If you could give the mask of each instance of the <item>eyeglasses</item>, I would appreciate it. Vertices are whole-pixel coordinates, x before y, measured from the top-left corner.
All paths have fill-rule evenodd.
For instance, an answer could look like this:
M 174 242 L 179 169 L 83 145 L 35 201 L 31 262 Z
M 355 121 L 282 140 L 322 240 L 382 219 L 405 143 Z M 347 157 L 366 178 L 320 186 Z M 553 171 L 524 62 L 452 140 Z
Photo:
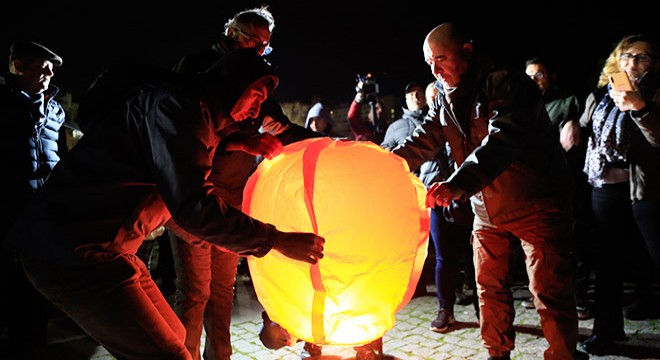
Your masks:
M 233 29 L 237 31 L 239 35 L 245 37 L 249 43 L 258 44 L 254 47 L 263 57 L 271 53 L 273 49 L 270 45 L 270 42 L 266 40 L 262 41 L 254 37 L 247 34 L 238 28 L 233 26 Z
M 647 54 L 641 53 L 640 54 L 622 53 L 619 58 L 622 61 L 629 61 L 634 60 L 642 63 L 651 61 L 652 57 Z
M 539 71 L 533 74 L 528 74 L 528 76 L 534 80 L 540 80 L 544 78 L 545 76 L 545 74 L 544 73 Z

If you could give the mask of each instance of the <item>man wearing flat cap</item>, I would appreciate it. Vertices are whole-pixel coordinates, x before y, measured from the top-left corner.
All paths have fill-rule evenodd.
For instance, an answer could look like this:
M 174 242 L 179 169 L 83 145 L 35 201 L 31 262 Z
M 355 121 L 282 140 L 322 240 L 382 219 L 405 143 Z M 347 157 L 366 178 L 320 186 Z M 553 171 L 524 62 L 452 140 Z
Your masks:
M 66 137 L 59 134 L 66 117 L 62 107 L 55 99 L 58 89 L 50 83 L 54 67 L 63 65 L 62 58 L 42 45 L 31 41 L 15 42 L 10 48 L 9 61 L 9 72 L 0 77 L 0 120 L 2 127 L 0 134 L 0 152 L 3 157 L 3 178 L 5 185 L 0 189 L 4 216 L 0 220 L 0 239 L 3 245 L 0 249 L 0 280 L 3 295 L 0 299 L 2 329 L 7 329 L 10 358 L 23 359 L 44 359 L 45 355 L 49 305 L 43 296 L 35 290 L 24 276 L 19 259 L 3 246 L 10 226 L 44 183 L 66 148 Z
M 202 246 L 218 246 L 243 256 L 264 256 L 272 250 L 295 261 L 316 264 L 323 256 L 324 238 L 313 233 L 281 231 L 275 226 L 250 217 L 227 203 L 216 191 L 210 173 L 221 142 L 238 131 L 240 122 L 259 116 L 262 102 L 273 94 L 279 80 L 272 66 L 252 49 L 237 49 L 225 55 L 203 74 L 184 75 L 166 70 L 124 88 L 110 104 L 91 102 L 95 106 L 79 113 L 79 123 L 84 135 L 54 169 L 45 185 L 15 221 L 4 244 L 19 254 L 25 273 L 34 286 L 117 359 L 150 359 L 193 360 L 185 343 L 186 329 L 154 281 L 146 264 L 135 254 L 148 236 L 163 226 L 183 239 Z M 80 104 L 81 109 L 89 105 L 89 94 L 116 94 L 115 84 L 122 83 L 126 68 L 110 69 L 96 81 Z M 276 148 L 272 156 L 278 155 L 282 148 Z

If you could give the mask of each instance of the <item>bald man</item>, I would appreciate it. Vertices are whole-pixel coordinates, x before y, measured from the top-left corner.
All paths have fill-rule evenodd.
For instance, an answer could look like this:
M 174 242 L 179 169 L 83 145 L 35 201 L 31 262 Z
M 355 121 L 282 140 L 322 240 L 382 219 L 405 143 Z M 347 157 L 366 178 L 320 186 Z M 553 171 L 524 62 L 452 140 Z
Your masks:
M 539 89 L 523 71 L 497 68 L 482 54 L 478 54 L 472 41 L 452 23 L 443 23 L 431 30 L 423 42 L 424 56 L 439 84 L 439 93 L 431 104 L 427 119 L 410 139 L 392 151 L 407 160 L 412 171 L 434 156 L 448 143 L 457 167 L 447 180 L 432 184 L 427 193 L 427 206 L 449 206 L 452 201 L 470 201 L 475 215 L 472 238 L 481 317 L 480 322 L 482 340 L 489 353 L 489 359 L 509 359 L 515 343 L 513 296 L 511 290 L 512 278 L 509 266 L 513 245 L 521 244 L 525 253 L 531 291 L 544 333 L 549 345 L 544 354 L 545 360 L 581 358 L 587 354 L 576 352 L 578 326 L 574 296 L 574 267 L 573 246 L 569 230 L 570 201 L 573 191 L 573 185 L 562 149 L 553 134 L 554 129 L 545 110 Z

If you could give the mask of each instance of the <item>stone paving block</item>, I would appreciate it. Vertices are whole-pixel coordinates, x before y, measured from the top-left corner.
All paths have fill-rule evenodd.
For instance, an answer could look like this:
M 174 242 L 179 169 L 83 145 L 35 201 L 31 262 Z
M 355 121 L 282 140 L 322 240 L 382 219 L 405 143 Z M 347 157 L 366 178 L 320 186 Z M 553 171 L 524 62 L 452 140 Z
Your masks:
M 480 351 L 479 348 L 475 348 L 467 347 L 463 346 L 458 348 L 454 351 L 452 352 L 452 356 L 455 358 L 471 359 L 475 358 Z M 485 353 L 485 350 L 481 350 L 481 352 Z M 463 344 L 461 345 L 465 345 L 467 344 Z

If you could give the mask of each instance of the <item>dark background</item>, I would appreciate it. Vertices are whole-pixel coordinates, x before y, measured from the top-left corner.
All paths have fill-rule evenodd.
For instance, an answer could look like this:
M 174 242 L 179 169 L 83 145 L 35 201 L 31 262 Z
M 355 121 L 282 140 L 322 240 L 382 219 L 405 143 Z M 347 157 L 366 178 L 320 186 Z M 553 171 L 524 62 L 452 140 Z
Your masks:
M 622 36 L 640 32 L 657 33 L 657 15 L 643 2 L 620 5 L 635 6 L 635 10 L 609 7 L 600 1 L 539 1 L 522 5 L 506 4 L 502 0 L 483 3 L 463 1 L 449 5 L 450 1 L 382 1 L 308 1 L 300 3 L 292 1 L 182 1 L 171 4 L 135 0 L 131 2 L 87 2 L 76 6 L 57 1 L 46 5 L 13 3 L 3 11 L 1 49 L 7 54 L 10 43 L 20 39 L 30 39 L 40 42 L 64 58 L 64 65 L 57 69 L 53 82 L 78 100 L 99 72 L 108 66 L 135 61 L 152 63 L 170 68 L 184 54 L 207 48 L 223 29 L 224 22 L 238 11 L 268 3 L 276 21 L 271 44 L 275 51 L 267 58 L 279 68 L 280 84 L 275 96 L 281 101 L 311 101 L 319 98 L 333 104 L 351 101 L 357 74 L 373 73 L 376 77 L 382 94 L 402 95 L 405 84 L 411 81 L 425 83 L 433 80 L 430 70 L 423 60 L 422 43 L 429 29 L 449 19 L 467 27 L 477 46 L 488 51 L 500 62 L 523 69 L 525 57 L 543 55 L 556 59 L 563 83 L 583 96 L 593 88 L 603 60 Z M 7 70 L 6 55 L 0 66 Z

